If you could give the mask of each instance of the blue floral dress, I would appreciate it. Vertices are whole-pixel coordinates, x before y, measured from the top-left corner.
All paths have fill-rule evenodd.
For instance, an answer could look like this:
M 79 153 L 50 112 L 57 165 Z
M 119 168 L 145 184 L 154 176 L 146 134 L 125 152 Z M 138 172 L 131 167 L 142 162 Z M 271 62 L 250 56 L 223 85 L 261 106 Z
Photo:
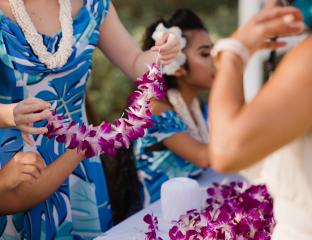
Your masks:
M 165 147 L 162 143 L 164 140 L 177 133 L 187 133 L 188 131 L 187 127 L 179 115 L 174 111 L 167 111 L 159 115 L 151 116 L 154 123 L 152 128 L 148 129 L 144 137 L 134 142 L 133 146 L 133 150 L 136 161 L 136 165 L 138 177 L 140 184 L 140 193 L 142 206 L 145 207 L 156 201 L 160 198 L 160 190 L 162 183 L 173 177 L 198 177 L 202 171 L 200 168 L 183 159 Z M 203 115 L 207 118 L 207 109 L 206 104 L 203 104 Z
M 39 98 L 52 103 L 57 102 L 57 113 L 62 114 L 78 122 L 86 122 L 85 105 L 85 94 L 87 81 L 92 67 L 92 56 L 99 39 L 99 28 L 108 12 L 110 1 L 106 0 L 84 0 L 84 4 L 77 16 L 73 19 L 74 37 L 73 52 L 65 66 L 58 69 L 51 70 L 41 63 L 28 44 L 20 27 L 0 11 L 0 103 L 14 103 L 31 96 Z M 11 216 L 0 216 L 0 239 L 88 239 L 96 236 L 110 228 L 112 224 L 111 211 L 104 172 L 99 158 L 95 157 L 82 162 L 50 198 L 26 212 L 22 212 Z M 26 150 L 19 131 L 15 129 L 0 130 L 0 167 L 4 166 L 16 152 Z M 55 161 L 60 155 L 66 151 L 64 144 L 60 144 L 43 136 L 35 136 L 36 144 L 36 151 L 41 154 L 47 165 Z M 60 32 L 52 36 L 42 35 L 49 52 L 55 52 L 62 37 L 62 33 Z M 40 122 L 36 126 L 43 126 L 45 122 Z

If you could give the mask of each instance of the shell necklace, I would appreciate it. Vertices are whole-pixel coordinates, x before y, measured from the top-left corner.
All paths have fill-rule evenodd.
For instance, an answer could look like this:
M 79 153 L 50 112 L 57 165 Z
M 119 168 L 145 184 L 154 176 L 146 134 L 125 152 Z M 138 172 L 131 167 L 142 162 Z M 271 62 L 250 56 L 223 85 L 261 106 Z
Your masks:
M 11 10 L 15 18 L 18 25 L 19 25 L 23 32 L 27 41 L 31 47 L 33 51 L 38 57 L 41 62 L 46 65 L 47 68 L 51 69 L 60 68 L 66 64 L 72 52 L 73 36 L 73 28 L 72 24 L 73 22 L 71 14 L 71 4 L 70 0 L 58 0 L 60 7 L 59 20 L 61 24 L 62 34 L 62 38 L 59 44 L 58 50 L 53 54 L 49 52 L 43 42 L 43 38 L 37 31 L 31 20 L 30 16 L 27 13 L 23 0 L 8 0 L 10 5 Z
M 195 121 L 194 121 L 190 112 L 181 94 L 178 90 L 173 89 L 169 89 L 167 93 L 168 98 L 170 103 L 172 104 L 174 109 L 183 120 L 187 126 L 188 128 L 189 134 L 198 141 L 202 143 L 207 143 L 208 141 L 208 127 L 204 119 L 200 106 L 199 102 L 197 98 L 195 98 L 190 109 L 194 115 Z

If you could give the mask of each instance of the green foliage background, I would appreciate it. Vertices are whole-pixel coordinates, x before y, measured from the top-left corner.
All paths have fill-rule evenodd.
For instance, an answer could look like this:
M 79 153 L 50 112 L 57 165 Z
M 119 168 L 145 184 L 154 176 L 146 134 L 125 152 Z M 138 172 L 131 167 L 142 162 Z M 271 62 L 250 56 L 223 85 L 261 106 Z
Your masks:
M 238 4 L 238 0 L 117 0 L 113 2 L 121 20 L 128 30 L 140 44 L 145 28 L 158 18 L 163 17 L 167 18 L 178 8 L 189 8 L 195 11 L 203 20 L 208 28 L 213 40 L 229 35 L 237 27 L 238 17 L 237 12 Z M 105 120 L 109 121 L 120 116 L 126 104 L 126 100 L 133 86 L 130 80 L 119 70 L 115 67 L 103 56 L 101 52 L 97 50 L 94 56 L 94 64 L 93 73 L 88 86 L 88 97 L 91 108 L 88 108 L 95 114 L 91 114 L 91 122 L 96 123 Z

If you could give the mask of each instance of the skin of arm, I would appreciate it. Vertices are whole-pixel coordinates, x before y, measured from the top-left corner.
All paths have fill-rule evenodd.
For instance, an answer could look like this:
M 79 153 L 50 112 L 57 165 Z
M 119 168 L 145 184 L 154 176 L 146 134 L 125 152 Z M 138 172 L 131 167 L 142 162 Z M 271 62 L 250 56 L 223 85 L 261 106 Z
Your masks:
M 210 163 L 209 144 L 204 144 L 199 142 L 186 133 L 176 133 L 171 136 L 165 140 L 164 140 L 163 144 L 170 150 L 184 159 L 200 167 L 205 168 L 209 167 Z M 159 115 L 163 112 L 170 110 L 172 110 L 169 104 L 154 100 L 152 103 L 152 113 L 155 115 Z M 186 145 L 188 147 L 182 147 Z
M 43 166 L 40 172 L 36 171 L 36 181 L 30 181 L 30 175 L 18 174 L 24 183 L 19 184 L 15 187 L 11 187 L 6 184 L 9 177 L 14 176 L 11 174 L 16 174 L 17 169 L 20 165 L 16 164 L 16 166 L 5 171 L 12 175 L 5 174 L 4 169 L 0 169 L 0 191 L 1 195 L 0 214 L 11 214 L 31 208 L 49 197 L 63 182 L 71 173 L 83 158 L 83 156 L 71 150 L 63 155 L 57 160 L 43 170 Z M 15 127 L 16 117 L 17 115 L 13 113 L 17 111 L 17 104 L 0 104 L 0 128 L 9 127 Z M 21 107 L 20 108 L 24 110 L 28 107 L 32 108 L 35 110 L 45 109 L 47 103 L 40 100 L 28 99 L 23 102 L 34 101 L 29 104 L 24 106 L 24 103 L 20 103 Z M 38 113 L 36 114 L 29 114 L 28 116 L 18 115 L 21 118 L 39 120 L 46 113 Z M 13 162 L 16 156 L 10 160 L 10 163 L 15 164 Z M 25 163 L 28 167 L 35 168 L 28 163 Z M 34 157 L 29 155 L 29 161 Z
M 17 152 L 14 156 L 9 162 L 0 169 L 0 196 L 2 197 L 10 192 L 23 183 L 31 183 L 35 181 L 39 178 L 40 174 L 44 171 L 45 167 L 43 159 L 36 153 L 30 152 Z M 5 203 L 0 200 L 0 209 L 2 209 Z
M 83 158 L 82 154 L 77 154 L 75 150 L 68 150 L 68 151 L 58 158 L 58 159 L 48 166 L 45 169 L 41 174 L 34 182 L 30 183 L 24 183 L 18 186 L 12 190 L 5 191 L 5 194 L 1 194 L 0 214 L 5 215 L 11 214 L 17 212 L 24 211 L 33 207 L 45 200 L 54 192 L 59 188 L 59 187 L 72 172 L 82 160 Z
M 199 142 L 186 133 L 176 133 L 164 141 L 164 145 L 173 152 L 181 157 L 197 166 L 202 168 L 206 168 L 210 167 L 210 163 L 209 144 L 204 144 Z M 188 147 L 183 147 L 183 146 L 187 146 Z
M 152 64 L 156 60 L 158 52 L 150 50 L 143 52 L 133 38 L 128 32 L 122 24 L 112 3 L 107 16 L 100 28 L 100 38 L 98 46 L 103 53 L 111 62 L 122 70 L 126 75 L 132 79 L 136 79 L 136 78 L 144 73 L 147 69 L 146 64 Z M 161 51 L 167 52 L 166 56 L 162 59 L 160 59 L 162 64 L 168 64 L 175 57 L 179 50 L 179 46 L 175 40 L 170 43 L 163 46 Z
M 15 125 L 13 114 L 13 109 L 15 108 L 16 104 L 0 104 L 0 128 L 7 128 L 14 127 Z
M 0 192 L 1 196 L 9 189 L 7 185 L 5 184 L 6 182 L 3 176 L 2 171 L 0 168 L 0 184 L 1 182 L 0 187 Z
M 151 64 L 156 60 L 157 52 L 154 50 L 143 52 L 141 50 L 123 26 L 118 17 L 113 5 L 111 5 L 108 15 L 100 28 L 100 34 L 99 47 L 102 52 L 127 75 L 133 79 L 135 79 L 147 70 L 144 64 Z M 39 178 L 33 183 L 28 183 L 22 184 L 15 189 L 6 193 L 0 200 L 4 202 L 0 209 L 0 214 L 8 214 L 28 209 L 45 200 L 56 190 L 72 172 L 78 164 L 82 161 L 83 157 L 75 152 L 70 150 L 64 154 L 46 168 Z M 166 56 L 160 59 L 162 64 L 166 64 L 172 60 L 180 50 L 177 39 L 173 39 L 168 36 L 167 42 L 161 50 L 161 52 L 167 52 Z M 14 117 L 10 118 L 0 123 L 3 127 L 11 126 L 15 126 Z M 11 106 L 13 108 L 5 111 L 12 114 L 14 106 Z
M 311 61 L 312 51 L 312 38 L 309 37 L 286 56 L 270 80 L 257 95 L 254 100 L 247 104 L 243 101 L 243 88 L 242 79 L 243 65 L 239 57 L 230 52 L 223 52 L 220 57 L 219 67 L 223 70 L 218 72 L 217 78 L 214 85 L 210 101 L 211 107 L 211 143 L 210 147 L 212 162 L 212 167 L 221 172 L 230 172 L 239 170 L 250 166 L 276 150 L 308 132 L 312 126 L 312 110 L 311 106 L 312 96 L 312 83 L 311 79 L 312 69 Z
M 4 128 L 17 127 L 22 133 L 23 140 L 32 146 L 33 142 L 29 138 L 28 134 L 43 134 L 47 132 L 47 127 L 37 128 L 33 127 L 33 123 L 49 118 L 51 115 L 50 111 L 44 111 L 50 109 L 50 104 L 40 99 L 30 97 L 17 103 L 11 104 L 0 104 L 0 128 Z

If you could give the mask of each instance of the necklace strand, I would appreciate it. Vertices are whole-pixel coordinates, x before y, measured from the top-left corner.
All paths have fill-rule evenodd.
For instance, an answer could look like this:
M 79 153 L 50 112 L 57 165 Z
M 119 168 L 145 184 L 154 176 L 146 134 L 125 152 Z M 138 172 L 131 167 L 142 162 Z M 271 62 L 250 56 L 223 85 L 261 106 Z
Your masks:
M 83 124 L 79 124 L 65 116 L 56 114 L 56 110 L 52 110 L 53 116 L 49 119 L 47 127 L 48 129 L 47 138 L 56 138 L 56 142 L 65 143 L 65 146 L 70 149 L 76 149 L 80 152 L 84 152 L 86 159 L 101 154 L 107 154 L 114 155 L 119 147 L 129 147 L 131 141 L 144 136 L 145 130 L 153 125 L 153 122 L 150 118 L 152 114 L 150 111 L 151 107 L 150 99 L 154 98 L 159 100 L 164 98 L 166 93 L 166 89 L 164 85 L 164 80 L 161 72 L 156 64 L 152 64 L 147 73 L 137 79 L 136 84 L 138 84 L 138 90 L 132 93 L 130 98 L 132 102 L 130 106 L 125 112 L 129 116 L 116 119 L 114 124 L 104 122 L 97 128 Z M 56 105 L 54 105 L 54 109 L 56 109 Z
M 197 98 L 195 98 L 191 106 L 191 111 L 193 112 L 195 119 L 195 121 L 194 121 L 188 108 L 180 92 L 176 90 L 172 89 L 170 89 L 167 93 L 168 98 L 170 103 L 172 104 L 174 109 L 183 120 L 187 126 L 189 132 L 191 136 L 202 143 L 207 143 L 208 137 L 208 128 L 203 117 L 199 102 Z
M 27 41 L 31 47 L 33 51 L 38 57 L 40 61 L 44 64 L 50 69 L 60 68 L 66 64 L 69 58 L 72 53 L 73 35 L 73 28 L 72 24 L 73 22 L 71 14 L 71 4 L 70 0 L 59 0 L 60 10 L 59 16 L 59 20 L 61 24 L 62 34 L 62 38 L 59 44 L 58 50 L 53 54 L 48 51 L 46 46 L 44 45 L 43 38 L 37 31 L 31 20 L 31 19 L 26 10 L 23 0 L 9 0 L 10 7 L 18 25 L 19 25 L 23 32 Z

